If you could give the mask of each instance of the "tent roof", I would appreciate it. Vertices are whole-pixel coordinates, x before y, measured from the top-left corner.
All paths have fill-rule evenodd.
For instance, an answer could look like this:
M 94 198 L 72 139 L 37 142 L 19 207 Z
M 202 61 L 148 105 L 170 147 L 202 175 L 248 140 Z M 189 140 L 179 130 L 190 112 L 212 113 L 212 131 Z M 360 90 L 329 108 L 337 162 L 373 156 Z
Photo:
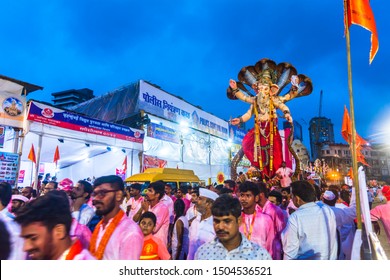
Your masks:
M 23 86 L 23 87 L 26 91 L 26 95 L 27 95 L 31 92 L 38 90 L 42 90 L 43 88 L 43 87 L 32 84 L 25 82 L 12 78 L 2 75 L 0 75 L 0 79 L 6 80 L 19 85 Z

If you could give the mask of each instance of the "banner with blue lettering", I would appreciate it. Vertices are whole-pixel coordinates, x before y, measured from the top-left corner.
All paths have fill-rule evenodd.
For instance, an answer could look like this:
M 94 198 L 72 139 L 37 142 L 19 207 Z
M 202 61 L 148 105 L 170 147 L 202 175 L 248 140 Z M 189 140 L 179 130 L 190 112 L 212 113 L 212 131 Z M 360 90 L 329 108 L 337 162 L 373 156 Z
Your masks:
M 27 120 L 54 126 L 72 130 L 92 134 L 129 141 L 139 143 L 143 143 L 144 131 L 117 124 L 107 122 L 83 116 L 70 112 L 36 102 L 31 102 L 29 108 Z
M 189 125 L 191 127 L 216 136 L 226 139 L 228 138 L 228 122 L 219 118 L 196 107 L 181 99 L 159 89 L 143 81 L 140 81 L 139 103 L 139 109 L 141 109 L 156 116 L 160 117 L 179 123 L 182 121 L 186 121 Z
M 245 131 L 241 129 L 236 126 L 230 125 L 229 123 L 229 139 L 231 139 L 234 144 L 240 144 L 241 146 L 243 138 L 246 134 L 246 132 Z

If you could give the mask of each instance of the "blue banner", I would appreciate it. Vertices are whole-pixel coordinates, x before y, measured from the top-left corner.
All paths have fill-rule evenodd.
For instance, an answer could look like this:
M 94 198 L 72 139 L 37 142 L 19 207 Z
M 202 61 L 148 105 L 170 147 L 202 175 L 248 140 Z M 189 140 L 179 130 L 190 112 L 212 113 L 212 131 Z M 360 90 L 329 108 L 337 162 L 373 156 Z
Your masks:
M 150 137 L 166 141 L 175 143 L 179 143 L 180 142 L 180 138 L 176 130 L 170 128 L 165 126 L 153 123 L 149 123 L 147 131 L 147 136 Z

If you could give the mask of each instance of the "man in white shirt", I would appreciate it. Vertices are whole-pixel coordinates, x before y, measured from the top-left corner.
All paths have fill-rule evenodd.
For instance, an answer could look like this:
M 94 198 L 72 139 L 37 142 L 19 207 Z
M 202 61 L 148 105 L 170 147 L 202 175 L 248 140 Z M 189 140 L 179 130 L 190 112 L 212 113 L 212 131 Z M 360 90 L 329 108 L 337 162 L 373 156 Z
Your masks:
M 244 233 L 240 233 L 239 228 L 242 223 L 241 210 L 241 206 L 238 199 L 225 194 L 216 199 L 212 207 L 213 223 L 215 232 L 217 237 L 211 241 L 201 246 L 196 252 L 195 259 L 200 260 L 272 260 L 271 256 L 265 248 L 247 239 Z
M 10 260 L 17 260 L 26 259 L 26 255 L 23 251 L 23 240 L 20 236 L 21 228 L 14 220 L 15 217 L 8 211 L 7 206 L 11 200 L 12 194 L 12 188 L 10 184 L 6 182 L 0 182 L 0 218 L 4 223 L 10 235 L 11 249 L 10 254 L 8 258 Z
M 290 215 L 286 226 L 281 235 L 282 239 L 284 255 L 284 259 L 296 259 L 301 260 L 305 259 L 326 260 L 337 260 L 337 230 L 336 219 L 334 214 L 330 207 L 322 203 L 316 203 L 316 192 L 314 187 L 307 181 L 296 181 L 291 184 L 292 194 L 292 198 L 294 205 L 298 207 L 296 211 Z
M 197 210 L 201 215 L 196 217 L 192 222 L 190 227 L 189 234 L 189 251 L 187 259 L 189 260 L 193 260 L 196 252 L 199 247 L 203 244 L 212 240 L 215 236 L 215 232 L 213 226 L 213 219 L 211 211 L 212 204 L 219 196 L 214 192 L 204 188 L 199 188 L 199 197 L 196 203 Z

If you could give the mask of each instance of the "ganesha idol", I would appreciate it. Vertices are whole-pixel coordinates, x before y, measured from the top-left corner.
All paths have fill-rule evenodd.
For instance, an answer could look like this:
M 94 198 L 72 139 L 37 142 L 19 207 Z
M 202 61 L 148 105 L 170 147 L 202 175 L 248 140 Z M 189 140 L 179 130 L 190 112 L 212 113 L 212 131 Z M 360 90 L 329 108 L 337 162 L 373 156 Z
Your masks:
M 237 176 L 236 168 L 245 153 L 252 166 L 258 169 L 263 181 L 268 181 L 274 177 L 276 171 L 281 165 L 283 161 L 282 142 L 278 128 L 278 120 L 277 109 L 283 113 L 282 117 L 290 123 L 293 131 L 293 121 L 291 113 L 285 103 L 297 97 L 309 95 L 312 91 L 312 84 L 310 79 L 306 76 L 302 74 L 297 74 L 297 70 L 289 63 L 281 63 L 277 65 L 274 61 L 264 58 L 259 61 L 253 66 L 249 66 L 242 68 L 238 75 L 238 81 L 230 80 L 227 92 L 228 98 L 233 99 L 238 99 L 251 105 L 249 110 L 239 118 L 235 118 L 231 120 L 231 125 L 239 125 L 254 117 L 254 126 L 245 136 L 242 142 L 242 151 L 238 152 L 236 156 L 232 161 L 231 173 L 233 179 Z M 294 157 L 298 167 L 295 171 L 296 175 L 299 171 L 299 161 L 298 157 L 291 146 L 293 133 L 291 133 L 288 142 L 289 150 Z M 285 94 L 281 94 L 283 90 L 289 83 L 291 85 L 289 89 Z

